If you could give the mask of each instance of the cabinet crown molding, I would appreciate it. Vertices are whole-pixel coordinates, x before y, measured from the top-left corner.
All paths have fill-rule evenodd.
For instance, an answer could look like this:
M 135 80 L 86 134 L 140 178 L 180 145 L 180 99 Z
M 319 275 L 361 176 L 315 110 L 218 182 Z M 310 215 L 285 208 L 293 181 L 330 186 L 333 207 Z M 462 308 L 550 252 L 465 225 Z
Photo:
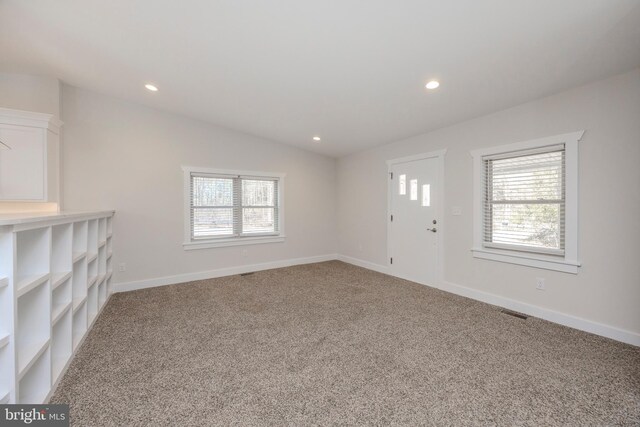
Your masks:
M 61 120 L 57 119 L 53 114 L 33 112 L 13 109 L 3 108 L 0 107 L 0 124 L 6 124 L 42 128 L 58 134 L 63 124 Z

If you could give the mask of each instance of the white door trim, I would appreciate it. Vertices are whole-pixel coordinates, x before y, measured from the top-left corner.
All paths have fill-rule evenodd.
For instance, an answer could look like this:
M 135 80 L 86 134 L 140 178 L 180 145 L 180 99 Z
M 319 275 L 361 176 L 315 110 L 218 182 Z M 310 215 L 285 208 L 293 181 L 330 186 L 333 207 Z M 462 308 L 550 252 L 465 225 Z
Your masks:
M 393 183 L 390 177 L 392 167 L 397 164 L 426 159 L 438 158 L 438 176 L 440 189 L 437 193 L 437 213 L 439 220 L 438 229 L 439 235 L 438 242 L 436 266 L 436 283 L 427 285 L 437 288 L 441 288 L 443 284 L 444 249 L 443 251 L 446 221 L 444 215 L 444 178 L 446 149 L 440 150 L 387 160 L 387 221 L 387 256 L 386 265 L 389 274 L 398 277 L 397 275 L 393 273 L 390 261 L 391 255 L 391 211 Z

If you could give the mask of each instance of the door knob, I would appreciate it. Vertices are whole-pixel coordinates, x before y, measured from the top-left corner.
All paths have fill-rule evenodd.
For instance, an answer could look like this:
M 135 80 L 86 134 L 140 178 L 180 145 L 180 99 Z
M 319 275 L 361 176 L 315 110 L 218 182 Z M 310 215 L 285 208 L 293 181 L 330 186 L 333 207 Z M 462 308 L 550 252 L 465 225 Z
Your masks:
M 427 228 L 427 230 L 432 232 L 435 233 L 437 232 L 437 230 L 434 226 L 434 228 Z

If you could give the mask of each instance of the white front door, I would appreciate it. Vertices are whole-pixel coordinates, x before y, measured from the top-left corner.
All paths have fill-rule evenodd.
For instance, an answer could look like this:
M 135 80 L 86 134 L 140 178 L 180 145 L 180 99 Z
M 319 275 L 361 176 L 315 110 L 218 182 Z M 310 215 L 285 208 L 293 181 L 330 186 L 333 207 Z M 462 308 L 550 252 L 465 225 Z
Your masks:
M 439 178 L 440 157 L 433 157 L 392 164 L 390 170 L 391 209 L 389 241 L 390 268 L 393 275 L 423 284 L 438 286 L 437 277 L 439 235 L 440 228 L 437 205 L 440 201 L 441 193 Z

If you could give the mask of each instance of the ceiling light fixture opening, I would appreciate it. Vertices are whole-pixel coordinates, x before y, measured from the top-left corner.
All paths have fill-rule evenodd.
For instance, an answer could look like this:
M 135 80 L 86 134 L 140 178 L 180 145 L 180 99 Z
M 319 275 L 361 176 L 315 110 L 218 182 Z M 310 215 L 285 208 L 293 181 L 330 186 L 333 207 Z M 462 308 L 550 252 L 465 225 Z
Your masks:
M 151 84 L 145 84 L 145 88 L 150 91 L 155 92 L 159 91 L 158 90 L 158 89 L 155 85 Z
M 314 141 L 319 142 L 321 141 L 321 138 L 318 136 L 314 136 L 313 139 Z
M 437 80 L 431 80 L 426 84 L 426 88 L 432 90 L 438 88 L 440 84 Z

